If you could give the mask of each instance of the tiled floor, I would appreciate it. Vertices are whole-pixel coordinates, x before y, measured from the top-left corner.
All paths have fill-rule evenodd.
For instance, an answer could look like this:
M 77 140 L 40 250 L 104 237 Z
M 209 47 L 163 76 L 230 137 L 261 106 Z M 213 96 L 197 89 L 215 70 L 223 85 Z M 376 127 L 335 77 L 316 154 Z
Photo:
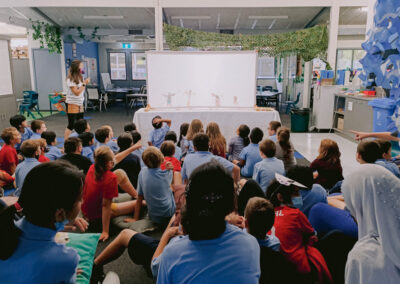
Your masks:
M 318 154 L 318 150 L 321 140 L 327 138 L 331 139 L 337 142 L 341 153 L 341 164 L 343 168 L 343 175 L 346 176 L 357 167 L 360 166 L 359 165 L 355 158 L 356 153 L 357 143 L 348 140 L 342 137 L 335 134 L 329 133 L 291 133 L 291 140 L 294 145 L 295 149 L 311 162 L 316 158 Z

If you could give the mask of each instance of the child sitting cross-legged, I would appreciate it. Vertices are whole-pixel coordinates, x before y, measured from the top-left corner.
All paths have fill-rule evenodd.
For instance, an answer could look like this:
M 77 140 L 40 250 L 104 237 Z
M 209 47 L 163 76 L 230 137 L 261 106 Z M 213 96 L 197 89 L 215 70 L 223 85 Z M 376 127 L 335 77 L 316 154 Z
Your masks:
M 356 160 L 361 164 L 365 164 L 370 163 L 372 164 L 376 162 L 381 156 L 381 151 L 379 145 L 376 141 L 372 140 L 368 141 L 362 141 L 357 147 Z
M 284 127 L 280 127 L 276 135 L 277 139 L 276 146 L 276 152 L 275 156 L 279 159 L 280 159 L 284 162 L 285 170 L 289 170 L 287 169 L 292 166 L 297 164 L 297 162 L 294 156 L 294 147 L 291 141 L 290 140 L 290 131 L 288 128 Z
M 248 126 L 242 123 L 236 131 L 237 136 L 233 137 L 230 141 L 228 147 L 228 158 L 230 161 L 239 160 L 239 156 L 244 147 L 248 146 L 250 142 L 249 138 L 250 130 Z
M 38 161 L 42 163 L 44 162 L 48 162 L 51 160 L 45 156 L 45 154 L 47 150 L 47 143 L 45 139 L 43 138 L 39 138 L 41 139 L 36 139 L 36 140 L 38 143 L 41 151 L 40 156 L 39 155 Z
M 81 134 L 85 132 L 89 132 L 90 130 L 90 126 L 86 119 L 78 119 L 74 124 L 74 129 L 75 131 L 70 134 L 69 137 L 77 137 Z
M 166 169 L 164 172 L 160 167 L 165 158 L 157 147 L 151 146 L 150 145 L 143 153 L 143 161 L 147 167 L 141 169 L 138 180 L 138 196 L 136 204 L 134 217 L 125 219 L 125 222 L 139 222 L 143 223 L 144 227 L 165 227 L 170 219 L 175 214 L 175 202 L 172 190 L 170 186 L 173 179 L 173 166 L 170 162 L 166 164 Z M 140 212 L 143 200 L 145 200 L 147 206 L 149 219 L 146 217 L 140 221 Z
M 82 156 L 86 157 L 92 162 L 90 163 L 94 163 L 94 154 L 92 148 L 93 143 L 94 145 L 94 137 L 93 133 L 89 132 L 82 132 L 78 137 L 82 142 Z
M 268 133 L 269 139 L 275 142 L 277 142 L 277 134 L 278 130 L 281 126 L 281 122 L 277 121 L 270 121 L 269 125 L 268 126 Z
M 166 169 L 166 164 L 169 162 L 171 162 L 173 166 L 173 170 L 176 172 L 180 172 L 181 170 L 181 163 L 174 157 L 175 151 L 175 144 L 171 141 L 164 141 L 161 146 L 160 149 L 160 150 L 164 156 L 164 161 L 161 165 L 161 169 L 164 170 Z
M 375 164 L 382 166 L 393 173 L 396 177 L 400 178 L 400 173 L 399 169 L 397 165 L 391 161 L 391 156 L 392 146 L 390 141 L 379 139 L 378 139 L 374 141 L 377 142 L 380 147 L 380 151 L 381 157 L 376 160 Z
M 59 159 L 62 155 L 62 153 L 60 149 L 55 145 L 57 145 L 56 136 L 55 132 L 51 131 L 46 131 L 42 133 L 41 137 L 46 140 L 48 151 L 45 155 L 45 156 L 51 160 L 55 160 Z
M 102 226 L 102 233 L 100 239 L 104 241 L 108 239 L 109 235 L 109 226 L 111 218 L 132 213 L 135 207 L 136 200 L 119 203 L 113 203 L 112 199 L 118 196 L 118 185 L 134 198 L 138 197 L 136 191 L 131 184 L 126 174 L 123 170 L 119 169 L 114 172 L 112 172 L 116 158 L 109 147 L 102 146 L 95 150 L 95 163 L 90 167 L 85 180 L 83 195 L 82 211 L 84 216 L 88 219 L 93 230 L 99 230 Z M 133 150 L 131 146 L 130 150 Z
M 10 175 L 13 175 L 18 164 L 18 159 L 17 152 L 14 145 L 21 143 L 21 134 L 15 127 L 10 127 L 3 130 L 1 134 L 1 138 L 6 142 L 0 150 L 0 170 L 4 171 Z
M 175 152 L 174 157 L 179 161 L 181 161 L 182 157 L 182 149 L 178 146 L 177 141 L 177 136 L 175 132 L 173 131 L 168 131 L 165 136 L 164 142 L 165 141 L 172 141 L 175 145 Z
M 260 154 L 259 147 L 258 143 L 262 140 L 264 134 L 260 128 L 256 127 L 251 130 L 250 136 L 250 142 L 251 142 L 248 146 L 244 147 L 239 156 L 239 159 L 232 162 L 241 166 L 241 175 L 245 177 L 252 177 L 255 164 L 262 160 Z
M 30 139 L 33 134 L 32 130 L 28 127 L 26 119 L 27 118 L 23 115 L 18 114 L 13 116 L 12 116 L 9 121 L 10 121 L 10 125 L 14 127 L 20 132 L 21 136 L 21 143 L 26 140 Z M 21 145 L 20 143 L 16 145 L 16 148 L 18 152 L 19 150 Z
M 33 133 L 30 138 L 31 139 L 37 139 L 41 138 L 41 134 L 46 131 L 47 131 L 47 128 L 44 122 L 45 121 L 39 120 L 33 120 L 31 123 L 31 128 Z

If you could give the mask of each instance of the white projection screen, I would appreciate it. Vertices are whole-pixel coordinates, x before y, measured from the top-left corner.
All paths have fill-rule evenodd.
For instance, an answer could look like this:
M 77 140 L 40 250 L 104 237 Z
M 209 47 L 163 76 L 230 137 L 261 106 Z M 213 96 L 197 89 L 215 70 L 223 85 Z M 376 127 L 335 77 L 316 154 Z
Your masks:
M 8 95 L 13 94 L 12 81 L 10 66 L 10 53 L 9 49 L 8 42 L 7 40 L 0 40 L 0 68 L 2 69 L 0 72 L 0 95 Z
M 148 102 L 152 108 L 193 108 L 197 107 L 206 108 L 253 108 L 255 104 L 257 55 L 256 51 L 214 52 L 151 52 L 146 52 L 148 76 L 147 75 Z

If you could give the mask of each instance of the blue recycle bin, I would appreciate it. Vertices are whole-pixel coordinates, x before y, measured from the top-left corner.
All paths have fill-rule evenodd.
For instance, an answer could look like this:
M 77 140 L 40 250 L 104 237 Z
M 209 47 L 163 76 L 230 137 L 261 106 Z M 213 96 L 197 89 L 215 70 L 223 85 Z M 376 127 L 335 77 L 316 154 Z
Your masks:
M 369 102 L 368 105 L 372 106 L 373 110 L 373 132 L 385 132 L 389 131 L 389 127 L 393 124 L 392 116 L 395 110 L 396 106 L 396 104 L 394 100 L 386 98 L 382 98 L 384 99 L 375 99 Z

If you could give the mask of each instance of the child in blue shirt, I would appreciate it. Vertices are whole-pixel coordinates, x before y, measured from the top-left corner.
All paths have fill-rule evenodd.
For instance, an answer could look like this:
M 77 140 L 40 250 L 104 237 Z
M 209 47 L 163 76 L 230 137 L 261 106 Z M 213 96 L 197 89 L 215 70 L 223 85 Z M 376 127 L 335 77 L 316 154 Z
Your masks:
M 285 175 L 285 171 L 283 162 L 275 157 L 276 147 L 275 143 L 271 139 L 266 139 L 259 143 L 260 155 L 263 160 L 255 164 L 254 169 L 253 175 L 253 179 L 259 184 L 262 190 L 266 193 L 266 190 L 271 181 L 275 178 L 275 173 L 282 174 L 280 175 Z
M 268 133 L 269 139 L 276 143 L 277 142 L 277 138 L 276 135 L 278 130 L 281 126 L 281 122 L 277 121 L 270 121 L 268 128 Z
M 46 131 L 42 133 L 41 138 L 45 139 L 48 146 L 48 152 L 44 155 L 52 161 L 58 159 L 63 155 L 61 151 L 56 145 L 57 145 L 56 136 L 55 132 L 51 131 Z
M 74 126 L 74 130 L 76 130 L 70 134 L 69 137 L 77 137 L 81 134 L 85 132 L 89 132 L 90 130 L 90 126 L 86 119 L 79 119 L 75 122 Z
M 375 161 L 375 164 L 379 165 L 384 167 L 393 173 L 396 177 L 400 178 L 400 173 L 399 168 L 396 164 L 391 161 L 391 156 L 392 146 L 391 142 L 390 142 L 386 140 L 378 139 L 374 141 L 377 142 L 380 147 L 380 157 L 382 157 Z
M 31 123 L 31 129 L 33 133 L 30 138 L 31 139 L 40 139 L 43 132 L 47 131 L 47 128 L 44 122 L 45 121 L 39 120 L 33 120 Z
M 57 232 L 64 229 L 64 225 L 70 222 L 78 223 L 83 222 L 82 228 L 87 229 L 87 223 L 80 218 L 77 222 L 76 217 L 80 211 L 83 182 L 83 176 L 79 170 L 68 163 L 56 161 L 54 162 L 42 163 L 31 170 L 27 176 L 17 203 L 6 208 L 0 214 L 0 226 L 2 230 L 0 237 L 0 278 L 3 283 L 75 283 L 79 256 L 75 249 L 56 243 L 54 239 Z M 20 220 L 14 222 L 14 217 L 17 212 L 24 215 Z
M 149 136 L 148 142 L 149 146 L 154 146 L 158 148 L 160 148 L 161 145 L 164 140 L 165 136 L 165 134 L 169 131 L 171 124 L 171 120 L 167 119 L 163 119 L 159 116 L 155 116 L 152 120 L 152 124 L 154 128 L 150 133 Z M 163 123 L 167 124 L 163 126 Z
M 262 160 L 259 151 L 259 147 L 258 143 L 263 139 L 263 133 L 261 129 L 257 127 L 252 129 L 250 136 L 250 141 L 251 143 L 242 150 L 239 156 L 239 159 L 232 162 L 241 166 L 241 175 L 245 177 L 252 177 L 255 164 Z
M 17 114 L 19 115 L 15 115 L 10 118 L 10 122 L 11 126 L 15 127 L 20 133 L 21 135 L 21 143 L 17 144 L 16 143 L 16 148 L 17 152 L 19 152 L 21 144 L 26 140 L 30 139 L 33 134 L 33 132 L 27 125 L 26 117 L 23 115 Z
M 118 153 L 119 149 L 119 148 L 116 142 L 112 141 L 113 136 L 113 132 L 111 127 L 107 125 L 105 125 L 96 130 L 95 135 L 95 137 L 98 143 L 96 144 L 95 149 L 99 148 L 101 146 L 106 146 L 110 148 L 113 152 L 114 154 Z
M 142 168 L 146 166 L 145 165 L 142 158 L 143 153 L 146 148 L 144 147 L 141 148 L 136 150 L 131 153 L 135 155 L 140 158 L 140 164 Z M 135 144 L 141 141 L 141 134 L 137 131 L 135 130 L 130 132 L 132 137 L 133 143 L 134 144 Z
M 167 163 L 165 172 L 160 167 L 165 158 L 157 147 L 151 146 L 143 152 L 143 161 L 147 167 L 141 169 L 138 179 L 138 185 L 137 189 L 138 197 L 136 203 L 135 213 L 133 218 L 129 218 L 124 221 L 129 222 L 141 222 L 147 224 L 144 226 L 151 226 L 166 225 L 170 219 L 175 213 L 175 202 L 172 190 L 170 186 L 173 178 L 173 167 L 171 163 Z M 150 220 L 144 219 L 139 221 L 140 216 L 140 212 L 143 201 L 145 199 Z
M 84 132 L 79 135 L 79 137 L 82 142 L 82 156 L 89 158 L 92 163 L 94 163 L 94 154 L 91 146 L 93 145 L 94 141 L 94 137 L 93 133 L 89 132 Z
M 173 131 L 168 131 L 165 136 L 165 137 L 164 141 L 168 141 L 168 140 L 172 141 L 175 145 L 175 152 L 174 157 L 179 161 L 181 161 L 182 155 L 182 150 L 177 144 L 176 146 L 177 140 L 177 136 L 175 132 Z
M 250 130 L 248 126 L 243 124 L 244 125 L 240 125 L 236 132 L 238 136 L 232 137 L 230 141 L 228 147 L 228 160 L 232 161 L 240 159 L 239 158 L 240 154 L 244 147 L 248 146 L 250 142 L 249 138 Z

